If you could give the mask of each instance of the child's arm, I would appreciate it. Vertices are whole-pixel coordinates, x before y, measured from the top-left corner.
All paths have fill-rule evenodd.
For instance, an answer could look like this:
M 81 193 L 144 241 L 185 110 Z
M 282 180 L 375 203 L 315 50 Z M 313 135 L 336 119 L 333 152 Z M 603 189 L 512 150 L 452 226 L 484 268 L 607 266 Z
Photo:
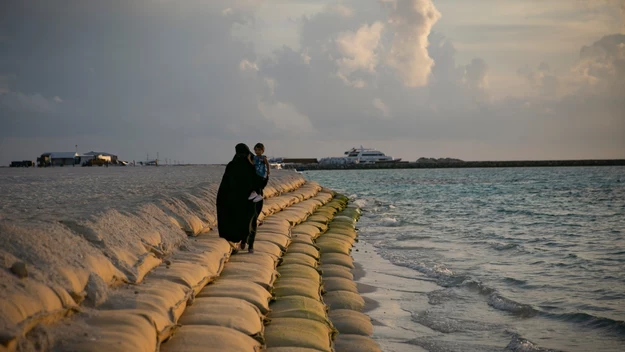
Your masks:
M 270 166 L 267 158 L 265 155 L 264 159 L 265 165 L 266 163 L 267 177 L 270 175 Z
M 254 163 L 252 159 L 252 154 L 248 154 L 247 159 L 253 166 L 254 164 Z

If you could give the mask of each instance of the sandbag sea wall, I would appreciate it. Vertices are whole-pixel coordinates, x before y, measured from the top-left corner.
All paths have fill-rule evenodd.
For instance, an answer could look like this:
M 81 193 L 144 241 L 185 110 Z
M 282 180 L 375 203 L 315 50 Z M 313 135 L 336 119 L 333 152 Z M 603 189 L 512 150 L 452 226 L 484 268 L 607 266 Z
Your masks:
M 3 268 L 0 273 L 0 346 L 7 346 L 41 322 L 52 322 L 71 314 L 80 306 L 95 307 L 105 300 L 111 288 L 123 284 L 137 284 L 173 250 L 185 245 L 189 238 L 213 229 L 216 224 L 215 200 L 218 185 L 224 170 L 223 165 L 179 168 L 109 168 L 105 170 L 85 168 L 25 169 L 6 169 L 0 171 L 0 257 Z M 306 181 L 296 172 L 276 170 L 273 174 L 266 191 L 270 196 L 296 189 Z

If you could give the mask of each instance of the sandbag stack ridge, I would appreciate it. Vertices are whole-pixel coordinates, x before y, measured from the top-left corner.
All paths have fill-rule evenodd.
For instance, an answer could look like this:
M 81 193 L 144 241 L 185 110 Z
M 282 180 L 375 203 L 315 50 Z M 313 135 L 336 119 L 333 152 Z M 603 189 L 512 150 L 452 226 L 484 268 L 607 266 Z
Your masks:
M 381 351 L 379 346 L 371 337 L 373 333 L 373 326 L 369 317 L 361 312 L 364 308 L 365 302 L 359 294 L 352 272 L 354 268 L 353 259 L 350 254 L 353 246 L 357 239 L 357 233 L 355 227 L 357 221 L 360 216 L 360 209 L 356 206 L 349 205 L 338 213 L 329 224 L 329 229 L 315 241 L 320 250 L 320 260 L 321 264 L 323 288 L 325 292 L 323 299 L 329 310 L 329 318 L 338 333 L 334 341 L 335 352 L 377 352 Z
M 83 313 L 66 320 L 63 325 L 57 324 L 47 328 L 49 335 L 54 336 L 55 330 L 71 330 L 70 334 L 65 333 L 58 341 L 35 341 L 41 350 L 53 349 L 57 351 L 100 351 L 105 349 L 109 351 L 155 351 L 160 343 L 170 337 L 178 326 L 178 321 L 188 304 L 192 303 L 204 286 L 213 281 L 222 274 L 226 263 L 230 257 L 232 246 L 226 241 L 218 237 L 217 231 L 199 233 L 182 243 L 181 247 L 162 259 L 162 263 L 151 271 L 142 282 L 122 286 L 109 293 L 95 309 L 84 307 L 73 308 Z M 300 182 L 279 191 L 272 187 L 275 196 L 266 200 L 266 205 L 263 209 L 263 216 L 268 216 L 302 200 L 314 196 L 320 188 L 317 184 Z M 8 351 L 17 349 L 17 343 L 5 344 Z M 27 346 L 29 341 L 22 338 L 22 344 Z
M 203 288 L 184 312 L 178 322 L 180 326 L 170 339 L 160 346 L 160 351 L 183 351 L 187 352 L 202 351 L 257 351 L 263 348 L 269 338 L 264 326 L 267 321 L 267 315 L 270 311 L 269 303 L 274 299 L 272 292 L 279 290 L 278 275 L 275 269 L 285 250 L 291 246 L 292 237 L 291 228 L 307 218 L 317 208 L 326 203 L 332 198 L 331 194 L 318 194 L 321 187 L 315 183 L 309 182 L 293 193 L 298 195 L 297 200 L 278 197 L 264 208 L 269 214 L 276 204 L 288 205 L 286 209 L 265 218 L 264 224 L 258 228 L 254 254 L 243 252 L 231 257 L 218 279 Z
M 319 269 L 319 249 L 314 243 L 316 239 L 327 230 L 327 224 L 338 210 L 345 206 L 345 201 L 341 199 L 333 199 L 334 192 L 325 190 L 319 193 L 327 198 L 330 202 L 320 207 L 305 221 L 292 228 L 292 244 L 288 247 L 280 265 L 277 269 L 280 275 L 274 288 L 275 299 L 270 306 L 269 320 L 265 333 L 265 337 L 268 351 L 333 351 L 333 339 L 336 332 L 327 315 L 327 308 L 323 302 L 322 297 L 321 277 Z

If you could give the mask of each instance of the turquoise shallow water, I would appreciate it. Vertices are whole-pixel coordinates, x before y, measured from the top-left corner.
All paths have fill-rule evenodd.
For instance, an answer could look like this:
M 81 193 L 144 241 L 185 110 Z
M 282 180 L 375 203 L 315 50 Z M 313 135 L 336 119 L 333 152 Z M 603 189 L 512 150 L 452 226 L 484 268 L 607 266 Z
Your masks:
M 513 168 L 477 169 L 307 171 L 305 177 L 350 195 L 363 206 L 364 214 L 359 225 L 362 237 L 374 245 L 382 256 L 396 265 L 407 267 L 427 275 L 436 280 L 440 288 L 427 294 L 428 306 L 411 305 L 410 298 L 401 305 L 412 314 L 413 322 L 433 329 L 429 336 L 415 336 L 411 343 L 431 351 L 549 351 L 625 351 L 625 167 L 575 168 Z

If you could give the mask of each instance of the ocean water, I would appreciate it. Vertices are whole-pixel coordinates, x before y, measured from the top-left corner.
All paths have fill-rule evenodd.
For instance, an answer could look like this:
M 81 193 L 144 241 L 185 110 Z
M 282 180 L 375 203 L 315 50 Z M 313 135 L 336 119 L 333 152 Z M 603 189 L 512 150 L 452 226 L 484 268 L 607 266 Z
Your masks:
M 406 294 L 401 303 L 402 309 L 411 313 L 412 323 L 428 328 L 429 333 L 421 333 L 404 342 L 432 351 L 625 351 L 625 167 L 574 167 L 568 168 L 528 168 L 304 171 L 306 177 L 351 196 L 364 210 L 359 225 L 361 238 L 374 245 L 380 255 L 394 264 L 414 270 L 436 282 L 439 289 L 417 296 Z

